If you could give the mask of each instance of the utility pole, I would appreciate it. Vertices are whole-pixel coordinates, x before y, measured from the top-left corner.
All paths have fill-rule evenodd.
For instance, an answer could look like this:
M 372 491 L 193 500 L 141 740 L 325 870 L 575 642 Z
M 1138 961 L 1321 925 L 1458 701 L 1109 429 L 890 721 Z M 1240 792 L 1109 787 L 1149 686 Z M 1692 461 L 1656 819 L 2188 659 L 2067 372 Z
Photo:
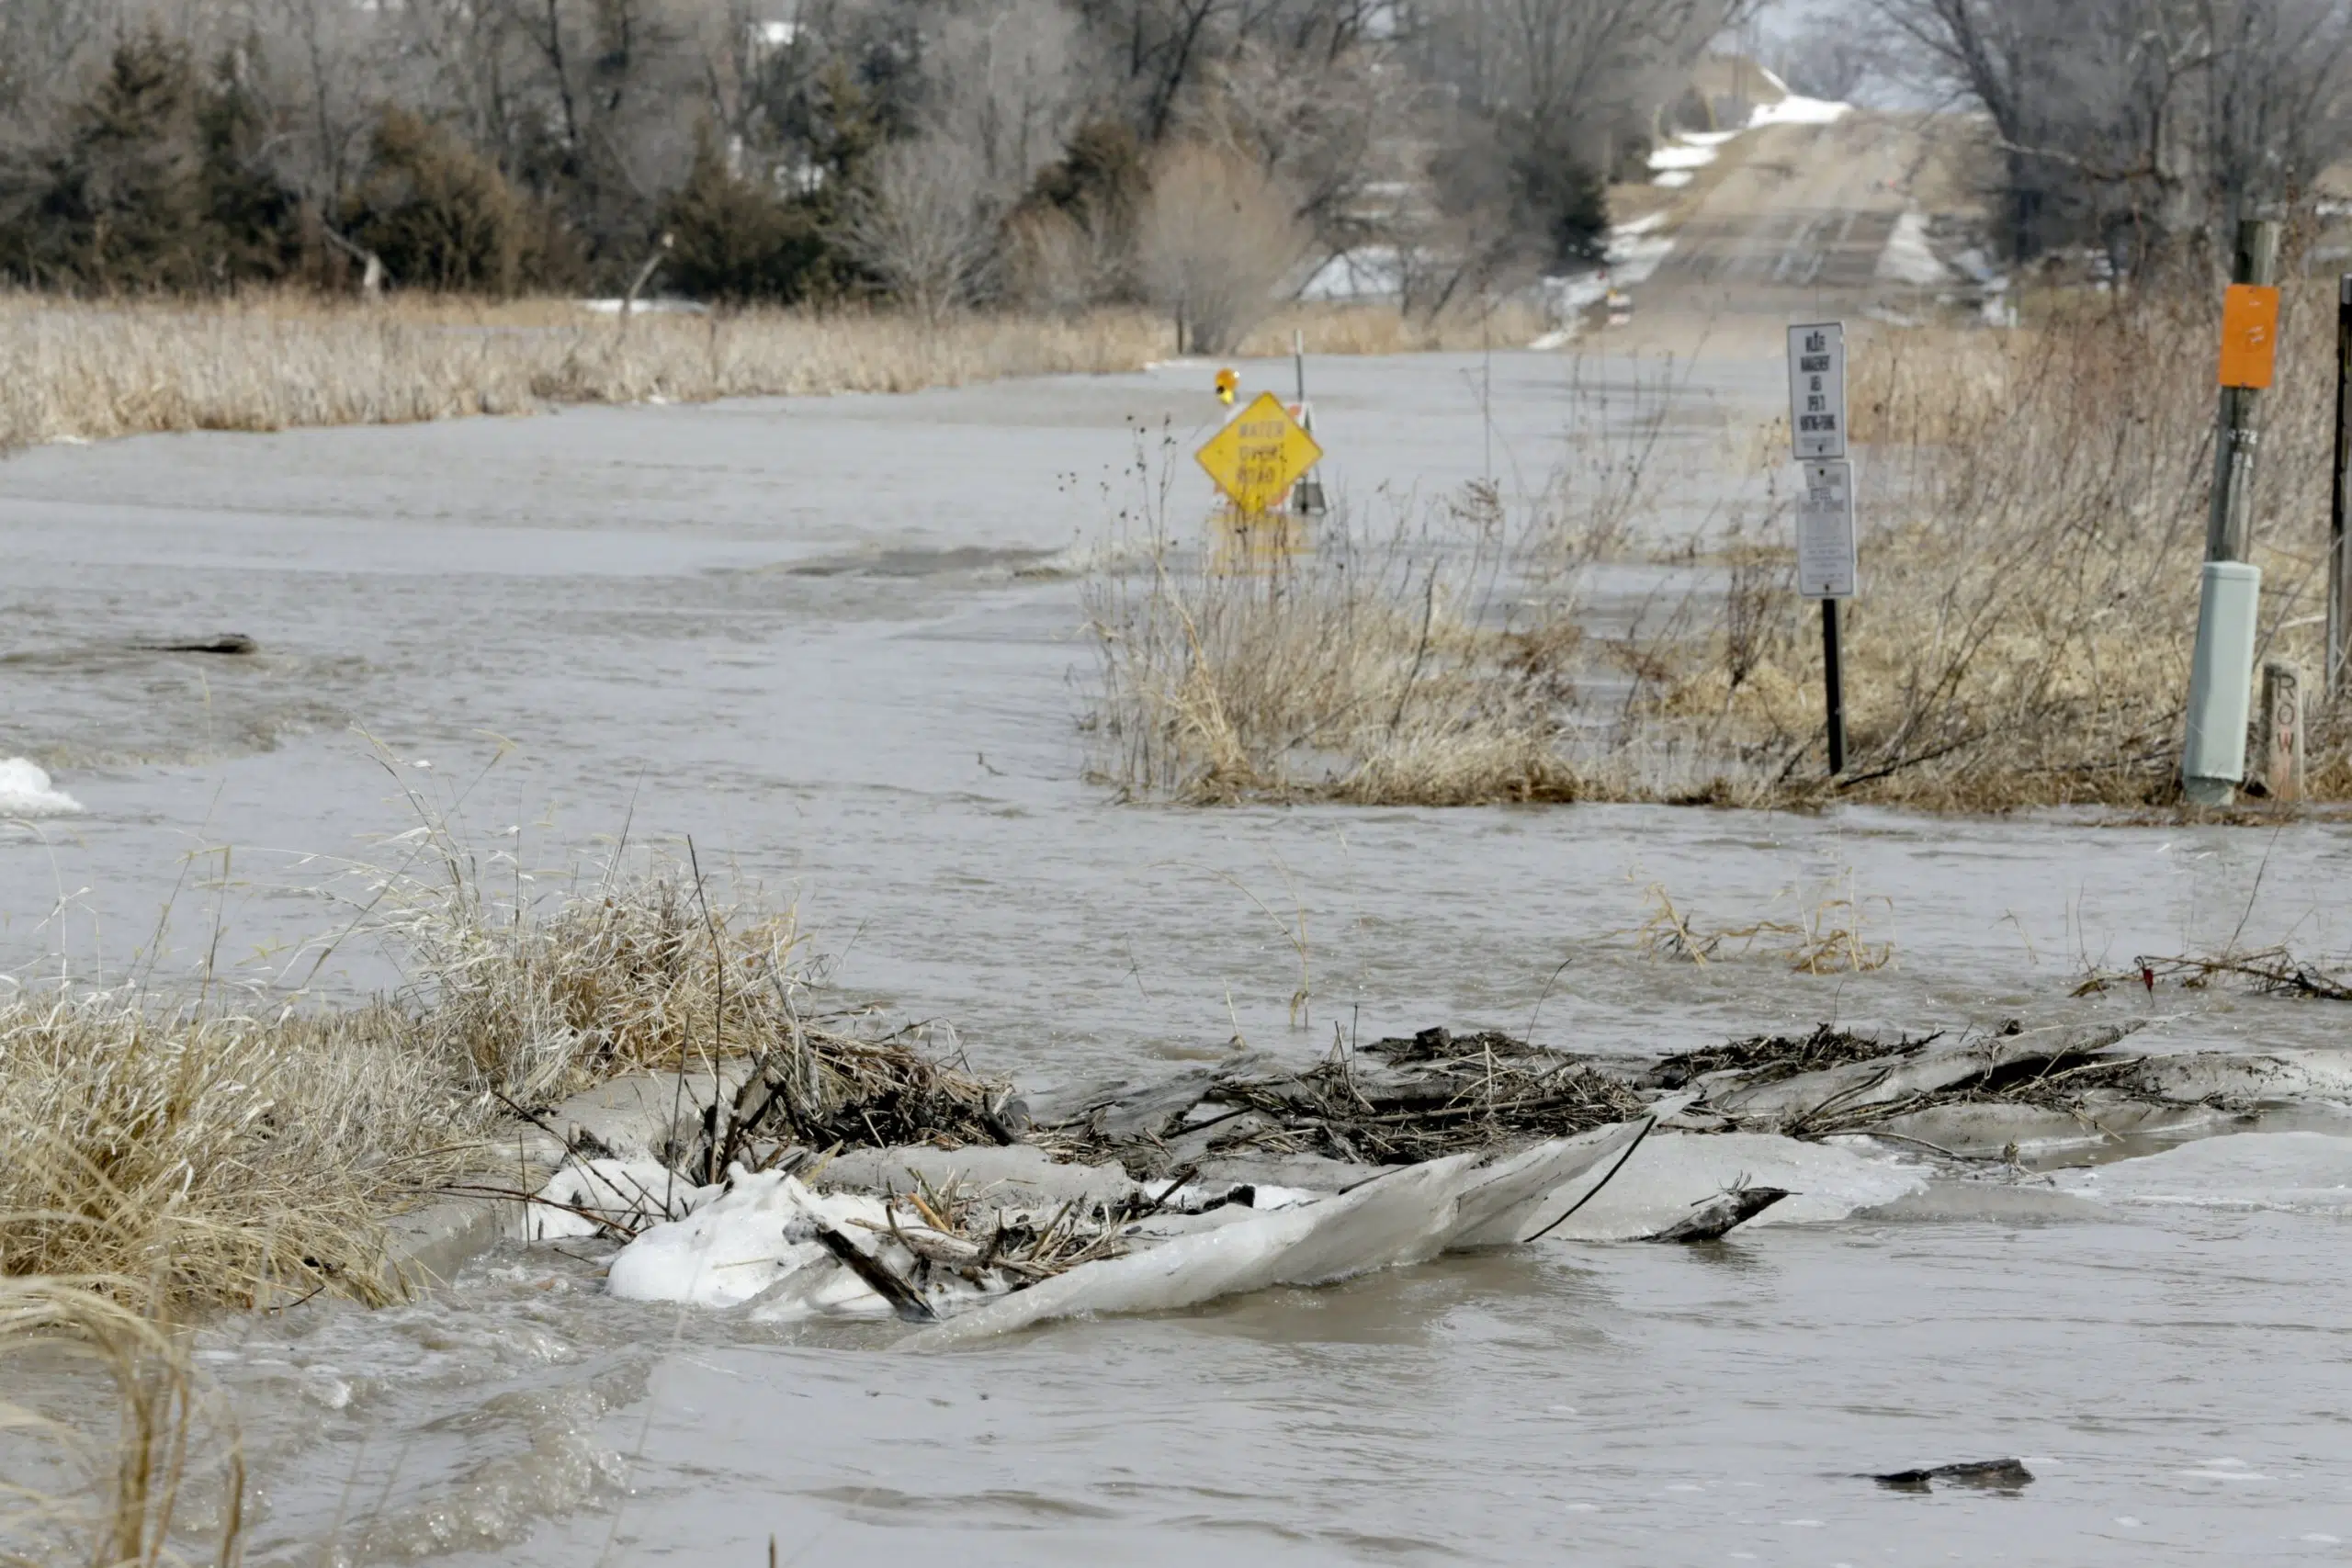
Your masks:
M 2185 797 L 2194 806 L 2229 806 L 2244 780 L 2260 583 L 2260 571 L 2251 564 L 2255 477 L 2263 391 L 2273 379 L 2279 296 L 2276 285 L 2279 224 L 2259 218 L 2241 222 L 2223 320 L 2214 473 L 2181 775 Z
M 2347 506 L 2352 506 L 2352 273 L 2339 277 L 2336 368 L 2336 413 L 2332 494 L 2325 654 L 2323 662 L 2325 696 L 2331 700 L 2342 696 L 2352 672 L 2352 532 L 2347 532 Z

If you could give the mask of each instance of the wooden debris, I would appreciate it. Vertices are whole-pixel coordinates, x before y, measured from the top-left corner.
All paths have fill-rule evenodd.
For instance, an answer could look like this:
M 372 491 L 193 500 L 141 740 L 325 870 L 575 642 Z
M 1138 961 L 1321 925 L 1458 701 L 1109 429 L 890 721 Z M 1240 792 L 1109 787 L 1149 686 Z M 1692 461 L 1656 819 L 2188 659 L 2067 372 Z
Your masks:
M 1738 1185 L 1694 1205 L 1690 1213 L 1672 1225 L 1642 1239 L 1650 1242 L 1688 1244 L 1715 1240 L 1791 1195 L 1788 1190 L 1775 1188 Z

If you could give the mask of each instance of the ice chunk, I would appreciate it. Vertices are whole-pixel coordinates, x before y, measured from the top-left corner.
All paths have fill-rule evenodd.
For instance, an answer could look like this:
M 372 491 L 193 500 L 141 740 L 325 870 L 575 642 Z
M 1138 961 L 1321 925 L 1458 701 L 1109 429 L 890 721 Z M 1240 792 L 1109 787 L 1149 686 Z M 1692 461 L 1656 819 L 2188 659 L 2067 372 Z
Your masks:
M 0 760 L 0 818 L 79 814 L 85 809 L 73 796 L 53 787 L 50 774 L 27 758 L 16 757 Z
M 633 1231 L 665 1215 L 679 1216 L 719 1197 L 726 1190 L 723 1184 L 697 1188 L 680 1180 L 657 1160 L 599 1158 L 566 1162 L 524 1210 L 521 1238 L 534 1242 L 610 1235 L 617 1228 Z
M 1653 1235 L 1684 1217 L 1688 1210 L 1743 1179 L 1753 1184 L 1787 1189 L 1792 1195 L 1750 1223 L 1756 1226 L 1840 1220 L 1860 1209 L 1884 1204 L 1925 1187 L 1927 1171 L 1907 1160 L 1762 1134 L 1654 1134 L 1627 1167 L 1594 1201 L 1552 1234 L 1582 1240 L 1623 1240 Z
M 833 1258 L 812 1236 L 816 1220 L 861 1235 L 865 1224 L 888 1226 L 888 1213 L 881 1199 L 854 1195 L 820 1195 L 782 1173 L 746 1174 L 731 1171 L 725 1191 L 684 1219 L 656 1224 L 639 1235 L 614 1258 L 607 1275 L 610 1293 L 628 1300 L 677 1302 L 722 1309 L 747 1303 L 804 1269 L 821 1265 L 821 1277 L 842 1272 Z M 861 1283 L 852 1294 L 872 1295 Z
M 1901 214 L 1882 252 L 1875 269 L 1879 279 L 1929 288 L 1951 281 L 1952 275 L 1929 247 L 1925 216 L 1915 209 Z
M 1385 1172 L 1350 1191 L 1174 1238 L 1148 1250 L 1080 1267 L 910 1336 L 900 1348 L 940 1348 L 1071 1315 L 1171 1310 L 1278 1285 L 1313 1285 L 1427 1259 L 1447 1249 L 1503 1245 L 1529 1238 L 1549 1225 L 1589 1188 L 1580 1179 L 1633 1144 L 1646 1123 L 1627 1123 L 1573 1139 L 1549 1141 L 1512 1155 L 1463 1154 Z
M 2352 1213 L 2352 1138 L 2312 1132 L 2233 1134 L 2199 1141 L 2156 1154 L 2056 1175 L 2061 1189 L 2109 1202 L 2302 1213 L 2342 1216 Z

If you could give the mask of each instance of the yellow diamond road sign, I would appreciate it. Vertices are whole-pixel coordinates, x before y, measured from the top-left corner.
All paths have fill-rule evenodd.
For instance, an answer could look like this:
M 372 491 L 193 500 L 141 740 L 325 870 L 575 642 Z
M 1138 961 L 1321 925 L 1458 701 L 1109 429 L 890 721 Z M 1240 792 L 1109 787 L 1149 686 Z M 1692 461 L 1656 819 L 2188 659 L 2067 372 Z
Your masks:
M 1259 514 L 1276 505 L 1294 482 L 1319 460 L 1323 451 L 1272 393 L 1265 391 L 1197 451 L 1196 459 L 1243 514 Z

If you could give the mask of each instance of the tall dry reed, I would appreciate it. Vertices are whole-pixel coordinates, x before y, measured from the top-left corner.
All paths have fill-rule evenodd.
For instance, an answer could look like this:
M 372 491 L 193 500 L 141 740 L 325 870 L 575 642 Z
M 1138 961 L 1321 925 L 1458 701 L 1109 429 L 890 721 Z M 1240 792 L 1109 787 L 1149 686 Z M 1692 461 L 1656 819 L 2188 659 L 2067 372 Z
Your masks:
M 153 1568 L 202 1562 L 227 1568 L 240 1560 L 245 1498 L 243 1450 L 224 1404 L 196 1371 L 187 1335 L 136 1279 L 0 1278 L 0 1368 L 10 1369 L 0 1401 L 0 1425 L 12 1454 L 30 1461 L 0 1479 L 0 1563 L 90 1563 L 95 1568 Z M 94 1363 L 111 1387 L 111 1407 L 92 1402 L 75 1363 Z M 38 1383 L 52 1395 L 43 1401 L 30 1391 Z
M 405 294 L 374 306 L 298 294 L 266 293 L 217 300 L 80 302 L 37 295 L 0 294 L 0 449 L 63 438 L 87 440 L 161 431 L 255 431 L 527 413 L 548 404 L 705 400 L 722 397 L 907 391 L 1024 376 L 1131 371 L 1175 352 L 1170 324 L 1142 310 L 1100 310 L 1074 315 L 959 314 L 934 321 L 884 311 L 752 310 L 598 316 L 565 300 L 480 301 Z M 1521 341 L 1542 328 L 1521 309 L 1411 320 L 1386 307 L 1299 306 L 1275 315 L 1242 347 L 1243 354 L 1286 355 L 1298 336 L 1312 354 L 1389 353 Z

